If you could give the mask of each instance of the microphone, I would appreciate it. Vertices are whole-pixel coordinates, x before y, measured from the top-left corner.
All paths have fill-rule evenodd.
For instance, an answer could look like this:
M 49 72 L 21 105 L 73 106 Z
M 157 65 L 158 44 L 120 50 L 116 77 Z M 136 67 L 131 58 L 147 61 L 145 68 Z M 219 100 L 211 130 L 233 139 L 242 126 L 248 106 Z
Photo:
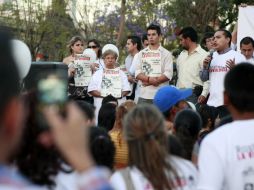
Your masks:
M 209 56 L 211 56 L 212 58 L 212 56 L 215 51 L 215 49 L 210 49 L 209 52 Z
M 209 51 L 209 55 L 211 58 L 211 60 L 208 64 L 207 70 L 208 69 L 210 68 L 210 66 L 213 56 L 213 53 L 216 51 L 214 49 L 210 49 Z
M 214 49 L 210 49 L 209 51 L 209 55 L 211 58 L 211 59 L 208 64 L 206 69 L 204 66 L 203 68 L 199 73 L 200 79 L 204 82 L 208 80 L 209 80 L 209 70 L 213 55 L 213 53 L 216 51 Z

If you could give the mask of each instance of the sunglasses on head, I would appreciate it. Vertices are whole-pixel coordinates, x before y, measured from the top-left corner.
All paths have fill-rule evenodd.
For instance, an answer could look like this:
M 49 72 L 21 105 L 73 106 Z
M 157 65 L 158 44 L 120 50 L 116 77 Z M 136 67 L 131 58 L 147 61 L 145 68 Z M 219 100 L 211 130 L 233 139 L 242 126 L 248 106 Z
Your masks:
M 91 48 L 94 49 L 98 47 L 96 46 L 89 46 L 86 48 Z

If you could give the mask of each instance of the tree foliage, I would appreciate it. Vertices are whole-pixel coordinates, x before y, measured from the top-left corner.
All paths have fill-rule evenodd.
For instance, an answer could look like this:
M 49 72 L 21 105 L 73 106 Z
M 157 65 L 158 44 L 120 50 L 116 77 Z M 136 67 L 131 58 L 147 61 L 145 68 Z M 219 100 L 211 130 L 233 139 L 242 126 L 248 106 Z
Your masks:
M 204 32 L 206 30 L 207 26 L 210 22 L 213 22 L 216 17 L 216 12 L 218 4 L 217 5 L 217 0 L 171 0 L 171 4 L 167 5 L 167 13 L 173 17 L 176 21 L 177 25 L 181 27 L 190 26 L 192 26 L 200 32 Z
M 220 24 L 220 28 L 225 28 L 230 25 L 236 21 L 237 21 L 238 11 L 238 6 L 240 6 L 242 4 L 246 4 L 253 5 L 253 0 L 220 0 L 218 4 L 217 15 L 218 19 L 219 17 Z
M 44 49 L 44 52 L 50 56 L 49 59 L 51 60 L 55 60 L 62 61 L 64 56 L 66 56 L 66 45 L 68 40 L 73 36 L 78 34 L 77 31 L 74 26 L 73 22 L 71 18 L 66 12 L 66 2 L 63 0 L 52 0 L 52 4 L 47 10 L 45 16 L 45 21 L 40 24 L 40 30 L 45 31 L 45 37 L 42 44 L 42 48 Z
M 146 32 L 146 27 L 152 23 L 160 24 L 162 29 L 163 35 L 162 44 L 171 49 L 177 46 L 175 31 L 175 27 L 193 26 L 200 33 L 220 27 L 224 28 L 229 26 L 237 20 L 238 6 L 242 3 L 250 4 L 254 0 L 157 0 L 110 0 L 102 5 L 101 0 L 84 0 L 82 7 L 76 6 L 79 0 L 52 0 L 51 6 L 45 7 L 42 0 L 14 0 L 0 5 L 0 19 L 1 25 L 10 28 L 17 38 L 24 40 L 30 48 L 34 59 L 38 52 L 42 52 L 48 55 L 50 60 L 60 61 L 66 54 L 66 42 L 74 35 L 81 34 L 86 41 L 93 38 L 98 39 L 102 44 L 111 43 L 117 44 L 120 49 L 124 49 L 127 35 L 136 35 L 140 36 Z M 112 9 L 112 1 L 115 6 Z M 68 11 L 72 13 L 70 18 Z M 77 19 L 77 14 L 81 19 Z
M 237 20 L 238 12 L 238 6 L 242 3 L 248 4 L 253 3 L 253 0 L 196 0 L 170 0 L 171 3 L 167 5 L 166 9 L 168 14 L 174 18 L 175 18 L 177 25 L 181 27 L 188 26 L 192 26 L 197 29 L 197 31 L 201 33 L 205 32 L 209 30 L 220 28 L 225 28 L 233 24 Z
M 1 10 L 2 26 L 3 25 L 7 27 L 11 30 L 15 37 L 22 40 L 26 42 L 30 49 L 33 57 L 34 57 L 40 48 L 41 41 L 43 40 L 44 36 L 44 31 L 37 30 L 38 26 L 38 23 L 41 23 L 44 19 L 44 12 L 42 8 L 42 4 L 41 3 L 37 3 L 34 1 L 25 1 L 18 3 L 18 0 L 14 0 L 10 3 L 6 3 L 2 4 L 0 8 Z M 36 12 L 35 10 L 34 8 L 36 8 Z
M 61 61 L 66 51 L 66 41 L 72 36 L 76 34 L 76 30 L 70 17 L 66 12 L 66 2 L 63 0 L 52 0 L 52 4 L 47 7 L 41 1 L 33 0 L 26 0 L 22 1 L 14 0 L 9 3 L 5 3 L 0 6 L 1 16 L 1 21 L 2 25 L 8 27 L 16 38 L 23 40 L 29 47 L 34 61 L 35 60 L 37 53 L 41 52 L 49 57 L 49 60 Z

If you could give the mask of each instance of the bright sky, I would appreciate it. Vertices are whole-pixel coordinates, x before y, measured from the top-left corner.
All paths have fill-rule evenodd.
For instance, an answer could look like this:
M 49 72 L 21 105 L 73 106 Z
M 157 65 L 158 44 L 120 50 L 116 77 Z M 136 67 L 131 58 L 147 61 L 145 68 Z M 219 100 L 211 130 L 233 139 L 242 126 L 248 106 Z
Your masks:
M 109 12 L 115 9 L 115 5 L 116 6 L 120 7 L 121 3 L 121 0 L 66 0 L 68 1 L 68 5 L 67 9 L 68 9 L 73 13 L 79 23 L 82 17 L 81 18 L 80 14 L 84 14 L 84 6 L 87 6 L 88 8 L 88 18 L 90 23 L 92 23 L 94 18 L 93 17 L 95 11 L 100 10 L 106 10 Z M 40 0 L 41 3 L 46 7 L 52 3 L 52 0 Z M 23 6 L 27 7 L 27 2 L 23 0 L 17 0 L 19 6 Z M 11 0 L 0 0 L 0 4 L 4 2 L 11 2 Z M 32 1 L 33 3 L 37 1 Z
M 115 6 L 120 6 L 121 2 L 120 0 L 71 0 L 70 3 L 71 5 L 72 3 L 72 10 L 75 10 L 75 3 L 76 5 L 76 14 L 77 20 L 81 19 L 80 16 L 79 12 L 81 11 L 81 14 L 83 9 L 84 11 L 84 5 L 86 5 L 89 9 L 89 13 L 88 18 L 89 16 L 89 21 L 92 22 L 93 20 L 93 15 L 95 11 L 100 10 L 108 9 L 108 12 L 114 10 L 115 8 Z

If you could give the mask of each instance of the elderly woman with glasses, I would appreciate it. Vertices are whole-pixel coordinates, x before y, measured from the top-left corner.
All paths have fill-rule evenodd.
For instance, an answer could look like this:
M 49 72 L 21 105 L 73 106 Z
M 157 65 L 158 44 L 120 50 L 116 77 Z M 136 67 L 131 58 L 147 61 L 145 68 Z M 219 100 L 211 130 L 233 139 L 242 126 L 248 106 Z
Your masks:
M 106 49 L 102 56 L 103 59 L 105 64 L 105 68 L 101 69 L 100 69 L 94 73 L 88 86 L 88 93 L 94 97 L 94 104 L 96 108 L 96 118 L 98 118 L 99 109 L 100 109 L 103 97 L 105 97 L 111 94 L 113 96 L 118 99 L 118 103 L 120 104 L 126 100 L 126 95 L 130 92 L 130 88 L 126 74 L 118 67 L 117 66 L 118 51 L 117 47 L 113 45 L 109 46 L 105 45 L 107 47 L 114 48 L 112 49 Z

